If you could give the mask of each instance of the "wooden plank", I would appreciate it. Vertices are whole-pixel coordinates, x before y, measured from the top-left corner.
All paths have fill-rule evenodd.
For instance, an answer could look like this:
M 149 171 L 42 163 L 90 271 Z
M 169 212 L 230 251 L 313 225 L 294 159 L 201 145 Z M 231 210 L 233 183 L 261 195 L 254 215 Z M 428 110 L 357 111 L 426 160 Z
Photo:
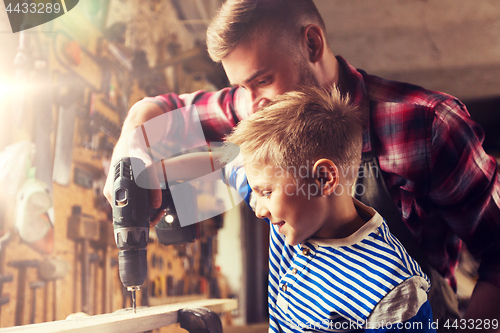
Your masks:
M 205 307 L 217 313 L 227 312 L 237 308 L 237 301 L 233 299 L 208 299 L 202 300 L 158 306 L 138 308 L 136 313 L 130 308 L 119 310 L 113 313 L 79 318 L 56 321 L 30 325 L 13 327 L 0 329 L 1 333 L 17 332 L 30 333 L 37 333 L 41 332 L 52 333 L 83 333 L 87 332 L 126 333 L 134 333 L 147 331 L 163 327 L 177 323 L 177 311 L 180 309 L 194 307 Z

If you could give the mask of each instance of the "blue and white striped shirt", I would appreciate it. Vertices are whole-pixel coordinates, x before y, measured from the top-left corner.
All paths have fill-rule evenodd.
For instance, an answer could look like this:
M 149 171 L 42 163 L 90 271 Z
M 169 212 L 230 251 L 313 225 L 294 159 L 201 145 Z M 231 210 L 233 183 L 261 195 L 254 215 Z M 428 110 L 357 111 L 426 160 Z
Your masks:
M 378 324 L 401 322 L 414 317 L 426 301 L 426 294 L 430 286 L 430 281 L 417 264 L 406 252 L 402 245 L 389 231 L 380 214 L 356 201 L 356 208 L 370 212 L 373 217 L 365 225 L 352 235 L 344 239 L 320 240 L 310 239 L 299 245 L 291 246 L 285 243 L 285 237 L 279 233 L 276 226 L 271 225 L 269 289 L 270 332 L 292 332 L 315 331 L 324 332 L 341 331 L 361 331 L 371 322 L 373 327 Z M 382 316 L 374 311 L 383 298 L 392 291 L 401 289 L 402 284 L 410 280 L 407 285 L 421 287 L 420 297 L 409 300 L 416 303 L 411 306 L 413 313 L 408 313 L 409 307 L 402 303 L 398 311 Z M 421 326 L 428 325 L 432 319 L 432 315 Z
M 269 332 L 432 332 L 432 313 L 427 297 L 430 286 L 430 281 L 415 260 L 410 257 L 402 245 L 390 232 L 384 220 L 376 211 L 353 198 L 357 210 L 363 215 L 371 216 L 370 220 L 349 237 L 341 239 L 310 239 L 293 247 L 285 243 L 285 236 L 279 233 L 277 226 L 270 224 L 268 301 L 270 321 Z M 251 190 L 248 186 L 243 168 L 232 166 L 225 170 L 227 180 L 252 207 Z

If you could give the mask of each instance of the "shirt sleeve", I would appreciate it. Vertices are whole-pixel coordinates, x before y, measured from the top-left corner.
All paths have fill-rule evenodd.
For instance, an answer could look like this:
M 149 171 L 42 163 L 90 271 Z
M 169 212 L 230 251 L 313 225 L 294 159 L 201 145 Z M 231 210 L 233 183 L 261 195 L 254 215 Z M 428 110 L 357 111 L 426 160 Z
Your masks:
M 153 98 L 147 97 L 138 103 L 152 102 L 161 107 L 164 112 L 166 112 L 195 105 L 207 141 L 222 141 L 224 135 L 228 134 L 239 121 L 249 116 L 251 111 L 244 92 L 242 89 L 234 88 L 225 88 L 216 92 L 199 91 L 192 93 L 179 95 L 172 93 L 157 96 Z M 174 124 L 176 129 L 185 127 L 181 119 Z M 166 132 L 170 129 L 166 127 Z
M 452 100 L 440 104 L 436 110 L 432 128 L 432 133 L 429 198 L 436 206 L 436 212 L 444 219 L 455 234 L 465 242 L 469 251 L 474 255 L 481 258 L 479 273 L 479 278 L 500 287 L 500 185 L 497 172 L 497 164 L 493 157 L 487 155 L 482 146 L 484 135 L 482 128 L 470 119 L 469 115 L 464 106 L 458 100 Z
M 388 293 L 377 305 L 367 319 L 365 331 L 374 333 L 391 332 L 436 332 L 432 324 L 433 317 L 429 301 L 427 299 L 428 282 L 423 277 L 415 276 L 404 281 Z

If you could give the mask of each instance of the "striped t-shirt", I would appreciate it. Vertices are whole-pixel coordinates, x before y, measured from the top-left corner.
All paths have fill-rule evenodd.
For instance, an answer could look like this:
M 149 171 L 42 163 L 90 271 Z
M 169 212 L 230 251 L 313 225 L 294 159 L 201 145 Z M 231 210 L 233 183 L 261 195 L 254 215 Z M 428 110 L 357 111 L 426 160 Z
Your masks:
M 430 286 L 430 280 L 422 271 L 417 262 L 409 256 L 403 246 L 390 232 L 383 218 L 373 209 L 353 198 L 356 208 L 361 216 L 372 216 L 361 228 L 347 238 L 339 239 L 310 239 L 293 247 L 285 243 L 285 235 L 280 234 L 278 226 L 270 224 L 269 277 L 268 286 L 269 332 L 433 332 L 432 312 L 427 297 Z M 226 181 L 238 191 L 250 207 L 254 207 L 251 190 L 247 182 L 243 167 L 235 161 L 226 166 L 223 172 Z
M 432 315 L 426 296 L 430 286 L 430 282 L 417 263 L 410 257 L 397 239 L 390 233 L 386 224 L 378 213 L 354 199 L 358 210 L 363 210 L 373 216 L 364 226 L 347 238 L 323 240 L 311 239 L 295 246 L 288 245 L 276 226 L 271 225 L 269 289 L 270 332 L 291 332 L 314 331 L 326 332 L 339 331 L 361 331 L 366 328 L 380 328 L 408 321 L 417 321 L 416 328 L 421 324 L 422 331 L 432 323 Z M 391 310 L 387 312 L 387 305 Z

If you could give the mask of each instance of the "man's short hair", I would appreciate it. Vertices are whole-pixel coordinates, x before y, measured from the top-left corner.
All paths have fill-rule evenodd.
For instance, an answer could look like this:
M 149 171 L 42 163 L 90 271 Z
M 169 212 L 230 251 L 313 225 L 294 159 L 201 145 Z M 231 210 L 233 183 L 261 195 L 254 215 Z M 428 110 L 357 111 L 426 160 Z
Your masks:
M 219 62 L 225 57 L 240 43 L 249 40 L 255 36 L 269 36 L 273 34 L 290 44 L 300 39 L 301 28 L 306 25 L 312 23 L 319 25 L 325 32 L 325 24 L 312 0 L 227 0 L 221 7 L 208 28 L 207 33 L 207 45 L 209 54 L 215 62 Z
M 234 144 L 238 146 L 244 162 L 258 162 L 277 166 L 287 170 L 299 171 L 304 167 L 312 167 L 319 158 L 328 158 L 334 162 L 347 179 L 351 179 L 357 174 L 361 156 L 364 118 L 358 107 L 352 104 L 348 96 L 342 96 L 336 86 L 330 90 L 314 87 L 302 87 L 297 91 L 289 92 L 279 96 L 270 103 L 246 119 L 241 121 L 230 135 L 226 137 L 226 142 Z M 236 147 L 227 143 L 227 147 Z

